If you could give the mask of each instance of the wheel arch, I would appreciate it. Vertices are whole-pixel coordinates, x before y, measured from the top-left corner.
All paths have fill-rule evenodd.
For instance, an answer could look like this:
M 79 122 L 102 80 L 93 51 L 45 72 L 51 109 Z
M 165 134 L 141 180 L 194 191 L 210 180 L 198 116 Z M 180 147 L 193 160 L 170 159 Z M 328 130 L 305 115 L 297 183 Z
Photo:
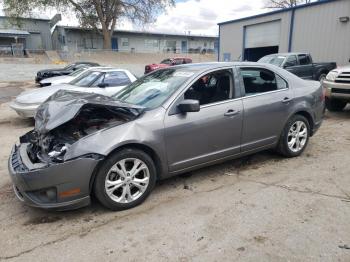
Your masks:
M 305 110 L 301 110 L 296 112 L 292 115 L 300 115 L 306 118 L 307 119 L 310 126 L 310 136 L 314 135 L 313 134 L 314 127 L 315 123 L 314 122 L 314 117 L 313 119 L 312 114 Z
M 163 171 L 160 158 L 154 149 L 149 146 L 139 143 L 128 143 L 121 145 L 121 146 L 114 149 L 108 153 L 105 158 L 106 159 L 111 155 L 116 153 L 124 149 L 136 149 L 144 152 L 149 155 L 152 159 L 155 165 L 157 174 L 157 180 L 161 179 L 161 178 Z M 92 190 L 93 186 L 97 173 L 99 169 L 104 163 L 104 161 L 101 161 L 95 168 L 95 169 L 90 179 L 89 187 L 90 193 Z

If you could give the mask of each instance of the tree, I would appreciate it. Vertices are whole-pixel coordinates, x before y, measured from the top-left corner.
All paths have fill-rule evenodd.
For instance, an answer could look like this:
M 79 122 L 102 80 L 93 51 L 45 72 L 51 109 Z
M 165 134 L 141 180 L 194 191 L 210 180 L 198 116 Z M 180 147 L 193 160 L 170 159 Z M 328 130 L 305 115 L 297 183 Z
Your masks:
M 279 9 L 292 7 L 296 6 L 300 4 L 306 4 L 312 2 L 312 0 L 267 0 L 266 7 L 268 8 Z
M 92 28 L 102 34 L 103 38 L 103 49 L 111 49 L 111 39 L 115 28 L 118 21 L 125 18 L 139 24 L 152 22 L 159 13 L 165 10 L 166 7 L 175 4 L 175 0 L 1 0 L 3 3 L 5 13 L 11 17 L 19 17 L 22 15 L 30 15 L 35 10 L 44 10 L 47 8 L 55 8 L 62 12 L 73 11 L 76 15 L 81 25 L 86 28 Z

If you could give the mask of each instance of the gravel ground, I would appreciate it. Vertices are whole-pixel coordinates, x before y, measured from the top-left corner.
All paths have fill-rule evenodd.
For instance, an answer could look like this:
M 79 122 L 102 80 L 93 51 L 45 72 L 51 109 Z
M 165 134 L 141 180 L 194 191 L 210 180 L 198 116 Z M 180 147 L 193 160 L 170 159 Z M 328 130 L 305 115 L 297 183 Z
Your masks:
M 290 159 L 285 159 L 271 152 L 264 152 L 197 171 L 188 175 L 161 181 L 144 204 L 131 210 L 120 212 L 110 212 L 94 202 L 91 206 L 75 211 L 59 213 L 44 211 L 24 206 L 14 196 L 7 170 L 7 160 L 10 149 L 20 135 L 32 128 L 32 121 L 20 119 L 8 107 L 8 101 L 16 92 L 9 92 L 8 84 L 4 83 L 0 87 L 1 101 L 0 130 L 1 142 L 0 155 L 0 260 L 7 261 L 153 261 L 350 261 L 350 223 L 350 178 L 349 173 L 350 153 L 350 110 L 340 113 L 327 113 L 324 123 L 318 133 L 311 139 L 307 149 L 301 157 Z M 31 83 L 22 83 L 17 91 L 31 87 Z

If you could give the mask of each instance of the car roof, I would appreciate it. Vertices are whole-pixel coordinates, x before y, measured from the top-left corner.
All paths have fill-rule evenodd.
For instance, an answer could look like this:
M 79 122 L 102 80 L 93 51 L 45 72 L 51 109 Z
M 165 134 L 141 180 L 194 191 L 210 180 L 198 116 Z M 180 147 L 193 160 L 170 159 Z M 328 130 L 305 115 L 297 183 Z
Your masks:
M 304 55 L 309 55 L 309 54 L 305 52 L 306 53 L 300 52 L 292 52 L 288 53 L 278 53 L 267 55 L 265 56 L 284 56 L 297 55 L 301 55 L 306 54 Z
M 122 71 L 124 72 L 129 70 L 116 68 L 110 67 L 90 67 L 92 68 L 88 68 L 88 70 L 100 72 L 105 72 L 118 71 Z
M 223 67 L 238 66 L 253 66 L 251 67 L 260 66 L 264 66 L 262 67 L 271 66 L 265 63 L 249 62 L 208 62 L 206 63 L 196 63 L 180 65 L 175 66 L 176 68 L 183 69 L 187 69 L 195 71 L 207 70 L 219 68 Z

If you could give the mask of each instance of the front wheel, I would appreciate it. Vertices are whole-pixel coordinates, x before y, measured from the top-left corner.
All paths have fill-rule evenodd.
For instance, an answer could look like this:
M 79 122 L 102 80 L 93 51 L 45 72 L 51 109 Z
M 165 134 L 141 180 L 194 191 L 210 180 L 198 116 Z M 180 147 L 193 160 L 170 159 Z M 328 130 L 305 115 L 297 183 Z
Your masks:
M 347 102 L 342 100 L 336 99 L 333 98 L 333 99 L 326 97 L 325 103 L 326 107 L 329 111 L 333 111 L 335 112 L 342 111 L 345 107 L 347 104 Z
M 326 78 L 327 74 L 323 73 L 319 76 L 319 79 L 318 79 L 321 84 L 326 80 Z
M 283 155 L 287 157 L 295 157 L 301 155 L 305 149 L 307 145 L 309 139 L 310 131 L 310 125 L 308 121 L 304 116 L 300 115 L 294 115 L 287 123 L 283 131 L 277 148 L 279 152 Z
M 136 206 L 142 203 L 149 195 L 156 183 L 156 169 L 152 158 L 144 152 L 139 149 L 124 149 L 111 155 L 104 163 L 98 172 L 94 184 L 94 193 L 101 204 L 110 209 L 115 211 L 128 209 Z

